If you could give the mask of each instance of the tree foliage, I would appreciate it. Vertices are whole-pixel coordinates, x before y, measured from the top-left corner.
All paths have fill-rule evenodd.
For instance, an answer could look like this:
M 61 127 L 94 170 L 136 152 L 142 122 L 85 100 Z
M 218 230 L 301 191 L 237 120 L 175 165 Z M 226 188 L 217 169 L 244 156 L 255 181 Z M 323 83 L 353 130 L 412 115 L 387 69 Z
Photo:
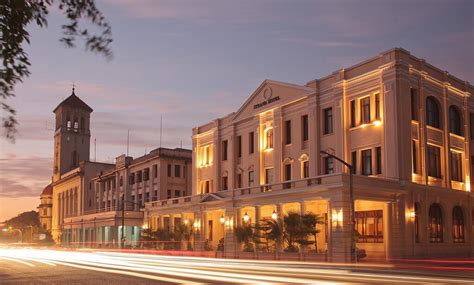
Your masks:
M 50 11 L 56 7 L 65 17 L 67 21 L 62 27 L 62 36 L 59 40 L 67 47 L 75 47 L 77 38 L 83 40 L 86 50 L 100 54 L 109 59 L 113 56 L 110 47 L 112 40 L 111 27 L 101 12 L 97 9 L 94 0 L 1 0 L 0 5 L 0 52 L 3 66 L 0 72 L 0 103 L 2 110 L 2 126 L 7 139 L 14 141 L 17 130 L 16 112 L 5 100 L 15 96 L 14 89 L 15 85 L 21 82 L 30 75 L 29 67 L 31 63 L 27 54 L 24 49 L 25 43 L 30 45 L 30 35 L 27 29 L 34 25 L 41 27 L 47 27 L 47 17 Z M 85 20 L 88 25 L 97 28 L 98 32 L 92 32 L 83 25 Z

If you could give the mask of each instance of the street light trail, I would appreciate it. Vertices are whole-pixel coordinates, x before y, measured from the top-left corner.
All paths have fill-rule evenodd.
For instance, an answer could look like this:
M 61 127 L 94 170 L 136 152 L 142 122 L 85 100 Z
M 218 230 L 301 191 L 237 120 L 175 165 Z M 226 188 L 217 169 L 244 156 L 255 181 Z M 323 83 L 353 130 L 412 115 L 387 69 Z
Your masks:
M 423 274 L 400 270 L 392 267 L 388 268 L 379 267 L 371 268 L 362 265 L 352 266 L 345 264 L 343 268 L 329 264 L 315 265 L 311 263 L 298 262 L 264 261 L 184 257 L 104 252 L 74 251 L 44 250 L 36 249 L 0 249 L 0 259 L 16 262 L 33 268 L 36 262 L 52 267 L 58 265 L 99 272 L 124 275 L 167 283 L 196 285 L 211 284 L 263 284 L 267 285 L 288 284 L 324 284 L 385 283 L 394 284 L 459 283 L 464 284 L 473 280 L 465 279 L 460 277 L 432 276 L 428 273 Z

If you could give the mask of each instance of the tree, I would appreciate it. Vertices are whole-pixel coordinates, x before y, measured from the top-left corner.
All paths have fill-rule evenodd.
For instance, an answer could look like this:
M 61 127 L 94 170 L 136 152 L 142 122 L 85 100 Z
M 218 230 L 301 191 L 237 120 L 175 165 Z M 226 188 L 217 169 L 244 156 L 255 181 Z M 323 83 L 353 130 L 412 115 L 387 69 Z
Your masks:
M 277 245 L 282 242 L 283 234 L 283 229 L 280 223 L 280 222 L 270 218 L 265 218 L 261 220 L 260 224 L 260 228 L 263 233 L 263 237 L 265 238 L 266 242 L 267 251 L 270 252 L 270 247 L 269 243 L 271 240 L 274 244 L 274 250 L 276 253 L 277 249 Z
M 325 224 L 321 216 L 311 213 L 307 213 L 303 215 L 294 212 L 290 212 L 284 218 L 284 236 L 288 244 L 287 251 L 292 252 L 298 251 L 297 243 L 303 252 L 305 247 L 311 244 L 315 244 L 315 248 L 317 252 L 317 235 L 320 231 L 317 227 L 318 224 Z M 309 241 L 309 236 L 314 236 L 314 241 Z
M 192 245 L 190 241 L 193 234 L 193 229 L 191 225 L 181 223 L 174 226 L 174 236 L 175 240 L 180 242 L 184 240 L 185 241 L 186 241 L 187 246 L 187 250 L 192 250 Z
M 302 225 L 304 230 L 303 231 L 304 234 L 311 235 L 313 236 L 314 240 L 315 249 L 316 253 L 318 252 L 317 237 L 317 235 L 321 232 L 318 228 L 317 226 L 323 224 L 325 224 L 324 218 L 322 216 L 315 214 L 311 213 L 307 213 L 302 216 Z M 307 243 L 307 237 L 306 235 L 305 240 Z M 301 245 L 304 247 L 303 243 Z
M 244 243 L 244 251 L 247 252 L 253 252 L 254 250 L 254 245 L 252 241 L 254 240 L 254 228 L 249 224 L 245 224 L 243 225 L 237 226 L 234 231 L 234 235 L 236 236 L 237 241 L 239 244 Z
M 96 7 L 94 0 L 1 0 L 0 5 L 0 50 L 3 67 L 0 71 L 0 102 L 2 110 L 2 123 L 5 136 L 9 141 L 14 141 L 17 129 L 16 111 L 6 103 L 6 99 L 15 96 L 14 89 L 15 85 L 21 82 L 30 75 L 29 66 L 31 65 L 28 55 L 23 48 L 25 43 L 30 44 L 30 35 L 26 29 L 32 25 L 36 25 L 42 28 L 47 26 L 47 15 L 54 5 L 63 13 L 68 22 L 62 26 L 62 36 L 59 40 L 67 47 L 75 47 L 77 37 L 83 39 L 85 43 L 85 49 L 102 55 L 109 59 L 113 56 L 110 47 L 112 40 L 111 28 L 103 15 Z M 86 20 L 98 29 L 98 33 L 92 33 L 81 25 L 82 20 Z

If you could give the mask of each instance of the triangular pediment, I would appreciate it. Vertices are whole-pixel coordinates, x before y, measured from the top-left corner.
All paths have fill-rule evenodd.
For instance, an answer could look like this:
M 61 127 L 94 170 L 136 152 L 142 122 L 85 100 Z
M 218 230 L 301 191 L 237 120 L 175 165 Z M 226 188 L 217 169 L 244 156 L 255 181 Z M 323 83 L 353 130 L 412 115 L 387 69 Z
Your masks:
M 200 202 L 209 202 L 222 200 L 222 197 L 221 197 L 216 194 L 212 193 L 207 193 L 209 194 L 204 195 L 202 199 L 201 198 Z
M 270 80 L 265 80 L 260 85 L 248 99 L 244 103 L 236 113 L 233 118 L 234 122 L 239 120 L 254 116 L 256 114 L 275 108 L 276 106 L 283 105 L 302 98 L 314 92 L 316 89 L 305 86 Z

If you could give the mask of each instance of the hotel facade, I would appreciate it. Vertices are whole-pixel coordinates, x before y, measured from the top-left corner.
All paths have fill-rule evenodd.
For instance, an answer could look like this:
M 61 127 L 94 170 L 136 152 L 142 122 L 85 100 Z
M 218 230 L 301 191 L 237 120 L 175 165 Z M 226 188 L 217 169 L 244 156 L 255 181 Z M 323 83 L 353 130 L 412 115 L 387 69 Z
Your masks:
M 153 229 L 174 227 L 177 223 L 191 223 L 194 229 L 193 241 L 196 249 L 203 249 L 204 243 L 217 249 L 220 240 L 224 240 L 224 251 L 227 256 L 238 256 L 241 249 L 235 238 L 235 228 L 245 223 L 254 224 L 265 218 L 273 218 L 280 221 L 290 212 L 318 214 L 325 222 L 318 226 L 320 232 L 316 237 L 319 249 L 332 261 L 347 261 L 351 259 L 352 239 L 351 205 L 354 204 L 357 249 L 364 249 L 369 258 L 389 259 L 411 257 L 474 257 L 474 196 L 471 191 L 474 159 L 471 154 L 474 144 L 474 113 L 473 86 L 439 69 L 401 49 L 392 49 L 364 62 L 301 85 L 265 80 L 236 112 L 193 129 L 192 170 L 192 193 L 185 197 L 176 197 L 145 203 L 144 223 Z M 322 151 L 340 158 L 353 166 L 353 204 L 350 195 L 350 169 Z M 281 245 L 277 250 L 282 251 L 286 245 Z

